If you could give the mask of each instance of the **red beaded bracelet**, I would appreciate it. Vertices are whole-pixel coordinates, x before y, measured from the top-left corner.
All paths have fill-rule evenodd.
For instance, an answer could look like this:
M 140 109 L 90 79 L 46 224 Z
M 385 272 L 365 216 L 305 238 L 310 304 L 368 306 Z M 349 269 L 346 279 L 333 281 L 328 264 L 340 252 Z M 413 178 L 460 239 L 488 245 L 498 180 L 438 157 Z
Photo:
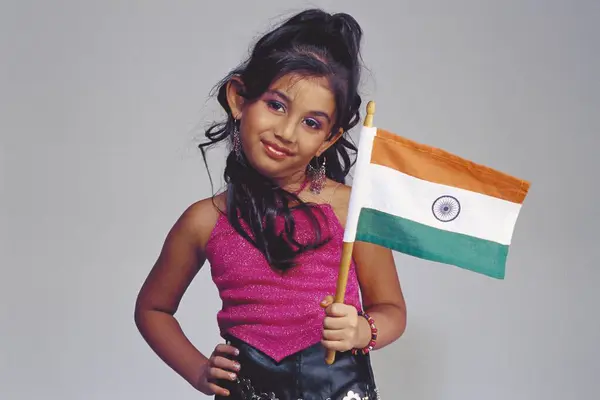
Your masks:
M 369 343 L 365 348 L 361 349 L 352 349 L 352 354 L 355 355 L 360 351 L 365 355 L 371 351 L 375 347 L 377 338 L 377 329 L 374 320 L 367 313 L 363 311 L 359 311 L 357 315 L 365 317 L 370 325 L 371 333 L 371 339 Z

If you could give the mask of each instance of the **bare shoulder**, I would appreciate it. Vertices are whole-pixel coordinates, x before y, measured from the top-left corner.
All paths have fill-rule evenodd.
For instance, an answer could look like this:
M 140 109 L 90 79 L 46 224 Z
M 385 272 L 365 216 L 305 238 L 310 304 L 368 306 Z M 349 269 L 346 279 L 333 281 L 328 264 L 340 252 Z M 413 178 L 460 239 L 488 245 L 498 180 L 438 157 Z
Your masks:
M 208 240 L 220 215 L 225 209 L 225 197 L 222 193 L 214 197 L 209 197 L 198 201 L 190 205 L 183 213 L 175 225 L 184 230 L 193 237 L 196 244 L 199 248 L 199 250 L 203 251 Z

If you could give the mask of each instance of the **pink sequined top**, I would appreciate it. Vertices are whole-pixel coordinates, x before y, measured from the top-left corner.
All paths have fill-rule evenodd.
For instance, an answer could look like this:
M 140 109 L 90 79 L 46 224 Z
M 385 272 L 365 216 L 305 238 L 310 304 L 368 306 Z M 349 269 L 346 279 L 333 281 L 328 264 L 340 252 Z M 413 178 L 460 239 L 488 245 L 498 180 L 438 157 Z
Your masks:
M 223 308 L 218 312 L 217 319 L 221 334 L 229 334 L 245 342 L 266 354 L 277 362 L 320 341 L 322 337 L 324 311 L 320 303 L 326 295 L 335 295 L 343 238 L 343 228 L 329 204 L 319 205 L 324 214 L 314 213 L 321 223 L 322 235 L 330 235 L 331 240 L 319 249 L 302 254 L 298 259 L 298 265 L 284 274 L 274 271 L 261 253 L 234 230 L 225 216 L 220 215 L 206 245 L 205 253 L 211 267 L 212 278 L 218 289 Z M 344 302 L 361 310 L 359 288 L 354 261 L 350 269 Z M 298 211 L 295 215 L 297 238 L 301 243 L 312 235 L 312 228 L 306 216 Z

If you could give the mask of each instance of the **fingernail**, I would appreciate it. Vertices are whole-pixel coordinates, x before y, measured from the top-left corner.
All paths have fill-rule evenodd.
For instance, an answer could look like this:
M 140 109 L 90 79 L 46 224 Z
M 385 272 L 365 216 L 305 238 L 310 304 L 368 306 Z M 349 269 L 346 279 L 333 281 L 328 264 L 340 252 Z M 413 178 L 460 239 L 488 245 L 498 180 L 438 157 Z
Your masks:
M 237 349 L 236 350 L 235 348 L 234 353 L 237 357 L 240 353 L 241 352 Z
M 234 373 L 230 373 L 230 378 L 231 380 L 235 380 L 236 378 L 236 374 Z
M 241 365 L 238 363 L 237 362 L 234 366 L 236 370 L 240 370 L 241 369 Z
M 230 394 L 231 393 L 227 390 L 225 390 L 224 393 L 225 396 L 229 396 Z

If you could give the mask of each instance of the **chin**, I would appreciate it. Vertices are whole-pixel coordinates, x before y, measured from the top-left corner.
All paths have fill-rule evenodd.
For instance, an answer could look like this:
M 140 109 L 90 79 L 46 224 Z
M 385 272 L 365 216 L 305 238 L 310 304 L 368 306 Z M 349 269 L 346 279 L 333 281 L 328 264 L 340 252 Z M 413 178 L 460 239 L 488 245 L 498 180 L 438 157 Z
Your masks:
M 251 166 L 261 174 L 269 178 L 275 178 L 282 175 L 285 170 L 286 169 L 271 160 L 267 157 L 258 157 L 254 156 L 248 157 L 247 155 L 247 159 Z
M 276 181 L 288 177 L 299 169 L 295 168 L 293 164 L 288 161 L 292 160 L 285 160 L 289 162 L 276 161 L 264 156 L 260 156 L 247 157 L 250 164 L 258 173 L 268 178 Z

